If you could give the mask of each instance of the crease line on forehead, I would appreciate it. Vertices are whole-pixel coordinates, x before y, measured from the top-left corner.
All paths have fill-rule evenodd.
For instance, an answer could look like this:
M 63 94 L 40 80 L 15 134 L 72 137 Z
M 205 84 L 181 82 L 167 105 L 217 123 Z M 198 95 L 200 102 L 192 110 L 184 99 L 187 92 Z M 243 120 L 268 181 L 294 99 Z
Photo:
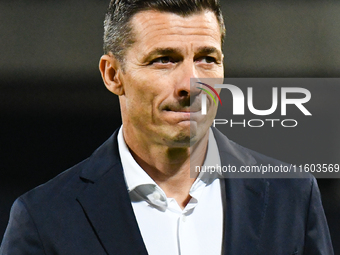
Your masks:
M 190 16 L 186 17 L 183 17 L 179 16 L 184 19 L 182 20 L 178 20 L 177 18 L 157 19 L 152 19 L 153 15 L 149 15 L 148 19 L 144 19 L 144 17 L 139 17 L 139 13 L 138 13 L 131 19 L 130 24 L 133 25 L 135 32 L 137 31 L 140 33 L 145 31 L 143 30 L 152 30 L 154 31 L 158 29 L 150 29 L 152 28 L 156 26 L 162 27 L 167 26 L 163 29 L 169 29 L 168 25 L 170 24 L 170 27 L 176 29 L 181 29 L 179 28 L 188 29 L 207 29 L 215 32 L 215 28 L 210 27 L 216 23 L 218 29 L 216 31 L 220 32 L 220 31 L 217 20 L 213 21 L 215 19 L 207 19 L 206 17 L 202 19 L 198 20 L 191 20 L 196 22 L 192 23 L 187 19 L 191 17 Z M 202 27 L 202 24 L 206 26 Z M 191 23 L 189 26 L 188 23 Z M 176 17 L 178 16 L 180 15 L 176 15 Z M 159 22 L 154 22 L 157 21 Z
M 151 41 L 160 36 L 180 36 L 187 37 L 192 36 L 190 37 L 199 36 L 208 37 L 212 39 L 213 40 L 217 40 L 218 43 L 220 43 L 221 33 L 220 35 L 220 30 L 212 28 L 207 27 L 203 28 L 199 27 L 189 28 L 185 28 L 185 31 L 180 29 L 183 27 L 172 26 L 169 30 L 169 27 L 157 26 L 159 27 L 154 27 L 154 29 L 150 29 L 150 27 L 141 29 L 136 34 L 136 29 L 135 31 L 135 35 L 137 40 L 143 40 L 147 36 L 147 40 L 151 40 Z M 202 38 L 198 39 L 202 41 Z
M 175 24 L 167 25 L 165 23 L 161 23 L 157 24 L 151 23 L 151 24 L 147 26 L 142 27 L 144 26 L 135 27 L 134 29 L 140 33 L 144 32 L 145 30 L 156 31 L 160 31 L 162 30 L 169 31 L 169 29 L 174 30 L 178 33 L 182 34 L 186 33 L 191 34 L 191 32 L 187 32 L 189 30 L 194 30 L 204 31 L 207 35 L 211 34 L 211 32 L 218 34 L 220 33 L 220 31 L 218 27 L 214 28 L 215 27 L 205 26 L 201 26 L 201 24 L 196 24 L 192 26 L 179 25 Z M 181 32 L 181 30 L 185 31 L 185 32 Z

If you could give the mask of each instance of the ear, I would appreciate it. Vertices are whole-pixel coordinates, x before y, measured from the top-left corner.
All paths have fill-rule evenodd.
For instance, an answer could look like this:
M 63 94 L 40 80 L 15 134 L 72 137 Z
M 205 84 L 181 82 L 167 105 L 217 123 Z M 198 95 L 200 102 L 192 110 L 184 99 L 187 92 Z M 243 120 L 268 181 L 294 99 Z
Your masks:
M 124 89 L 121 80 L 121 67 L 120 63 L 114 56 L 110 54 L 111 55 L 103 55 L 100 60 L 99 65 L 99 69 L 101 73 L 104 83 L 108 90 L 115 94 L 119 96 L 124 95 Z

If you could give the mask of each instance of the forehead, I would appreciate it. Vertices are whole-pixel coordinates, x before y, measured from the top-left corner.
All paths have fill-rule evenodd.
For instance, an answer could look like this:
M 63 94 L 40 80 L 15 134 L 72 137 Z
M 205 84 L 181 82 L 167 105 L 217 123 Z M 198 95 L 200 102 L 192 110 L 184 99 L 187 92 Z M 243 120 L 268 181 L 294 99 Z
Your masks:
M 207 43 L 213 44 L 214 47 L 221 48 L 221 31 L 216 17 L 214 13 L 210 11 L 204 11 L 183 17 L 173 13 L 150 10 L 137 13 L 131 20 L 132 31 L 134 36 L 135 44 L 142 44 L 146 48 L 161 44 L 184 43 L 194 43 L 198 44 Z

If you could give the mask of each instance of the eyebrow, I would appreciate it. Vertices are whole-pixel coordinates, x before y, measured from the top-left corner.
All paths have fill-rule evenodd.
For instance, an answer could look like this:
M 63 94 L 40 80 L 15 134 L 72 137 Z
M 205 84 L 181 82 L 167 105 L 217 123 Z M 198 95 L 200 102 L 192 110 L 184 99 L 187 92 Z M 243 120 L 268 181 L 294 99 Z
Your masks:
M 180 48 L 167 47 L 165 48 L 156 48 L 151 51 L 152 52 L 147 53 L 144 57 L 147 61 L 151 59 L 153 56 L 158 55 L 171 55 L 182 54 L 180 53 L 184 50 Z M 220 57 L 222 56 L 222 52 L 216 48 L 215 47 L 203 46 L 201 47 L 199 47 L 196 52 L 195 55 L 203 55 L 216 54 Z
M 168 47 L 166 48 L 156 48 L 150 52 L 145 55 L 144 58 L 145 59 L 149 60 L 151 58 L 156 55 L 172 55 L 179 54 L 182 50 L 179 48 Z
M 216 54 L 220 57 L 222 56 L 222 52 L 216 48 L 215 47 L 211 47 L 203 46 L 204 47 L 199 47 L 196 54 L 203 55 Z

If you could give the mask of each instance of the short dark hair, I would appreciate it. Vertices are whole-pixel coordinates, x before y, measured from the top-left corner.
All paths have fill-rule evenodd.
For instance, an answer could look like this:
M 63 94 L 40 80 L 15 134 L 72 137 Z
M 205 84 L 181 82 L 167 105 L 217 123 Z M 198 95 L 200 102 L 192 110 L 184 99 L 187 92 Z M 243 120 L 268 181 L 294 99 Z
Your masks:
M 225 32 L 225 27 L 221 10 L 220 5 L 218 0 L 111 0 L 108 10 L 105 17 L 104 26 L 104 54 L 112 53 L 122 64 L 124 60 L 125 51 L 135 42 L 132 33 L 132 28 L 130 22 L 133 16 L 141 11 L 152 10 L 163 12 L 170 12 L 184 17 L 205 10 L 210 10 L 215 14 L 219 24 L 221 33 L 221 43 L 223 43 Z

